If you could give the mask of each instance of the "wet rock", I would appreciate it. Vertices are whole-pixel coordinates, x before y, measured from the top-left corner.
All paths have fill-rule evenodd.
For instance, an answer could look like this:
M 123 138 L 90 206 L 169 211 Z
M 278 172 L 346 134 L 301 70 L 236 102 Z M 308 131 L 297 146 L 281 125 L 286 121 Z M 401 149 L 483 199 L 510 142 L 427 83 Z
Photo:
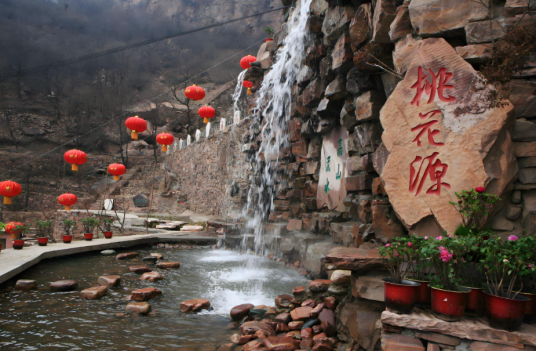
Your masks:
M 274 320 L 275 321 L 279 323 L 286 323 L 290 322 L 291 318 L 290 314 L 288 313 L 281 313 L 277 315 Z
M 179 262 L 169 261 L 167 262 L 158 262 L 156 265 L 156 267 L 166 269 L 176 268 L 180 268 L 180 264 Z
M 323 331 L 320 325 L 316 325 L 312 327 L 312 331 L 314 335 L 321 334 Z
M 269 351 L 291 351 L 296 350 L 298 345 L 295 339 L 286 336 L 284 337 L 269 337 L 263 341 L 263 346 Z
M 310 299 L 308 300 L 307 300 L 303 302 L 302 301 L 301 307 L 309 307 L 314 308 L 316 306 L 316 302 L 314 300 Z
M 266 313 L 267 312 L 265 309 L 261 309 L 255 308 L 256 309 L 251 309 L 248 314 L 249 317 L 255 319 L 257 319 L 263 317 Z
M 114 250 L 104 250 L 100 252 L 103 255 L 112 255 L 116 253 L 116 251 Z
M 157 262 L 158 258 L 153 256 L 150 256 L 142 258 L 142 261 L 147 263 L 151 263 L 153 264 Z
M 290 330 L 299 330 L 303 327 L 304 323 L 303 321 L 293 321 L 288 323 L 288 326 Z
M 156 298 L 157 297 L 162 295 L 162 294 L 161 290 L 155 288 L 149 287 L 150 288 L 145 288 L 137 290 L 132 291 L 130 297 L 131 300 L 136 301 L 145 301 Z
M 159 253 L 150 253 L 150 256 L 156 257 L 159 260 L 163 260 L 164 258 L 163 254 Z
M 80 293 L 80 297 L 84 299 L 95 300 L 99 299 L 106 294 L 107 288 L 107 286 L 97 286 L 82 290 Z
M 322 302 L 315 307 L 313 309 L 311 312 L 311 317 L 315 318 L 318 317 L 323 308 L 324 308 L 324 304 Z
M 37 281 L 33 280 L 20 279 L 18 280 L 17 280 L 15 288 L 17 290 L 29 290 L 36 289 L 37 287 Z
M 334 326 L 327 321 L 322 321 L 320 325 L 325 334 L 329 337 L 335 337 L 337 334 L 337 332 Z
M 304 324 L 301 329 L 302 330 L 310 328 L 315 325 L 320 323 L 320 321 L 316 318 L 312 319 L 311 319 L 304 323 Z
M 236 306 L 231 309 L 230 314 L 231 318 L 235 321 L 239 321 L 245 318 L 250 312 L 254 307 L 254 305 L 252 304 L 243 304 Z
M 158 272 L 146 272 L 148 273 L 143 273 L 141 277 L 140 278 L 141 280 L 145 280 L 153 282 L 158 281 L 164 279 L 162 275 Z
M 258 339 L 262 339 L 262 340 L 266 338 L 266 335 L 261 330 L 257 330 L 255 333 L 255 335 Z
M 318 338 L 313 348 L 311 349 L 314 351 L 329 351 L 333 350 L 334 346 L 334 342 L 331 339 L 327 338 Z
M 210 307 L 210 301 L 206 299 L 191 299 L 193 300 L 189 300 L 181 302 L 180 306 L 180 310 L 185 313 L 189 313 L 198 312 L 202 310 L 203 309 L 209 309 Z
M 76 281 L 72 280 L 58 280 L 60 281 L 53 282 L 50 286 L 51 290 L 56 291 L 70 291 L 74 290 L 78 287 L 78 283 Z
M 326 321 L 332 325 L 335 325 L 335 314 L 333 310 L 325 309 L 323 309 L 320 313 L 318 317 L 318 319 L 322 322 Z
M 354 17 L 353 17 L 349 27 L 349 33 L 351 41 L 351 46 L 353 51 L 355 51 L 364 43 L 372 38 L 372 12 L 370 2 L 365 4 L 361 4 L 357 10 Z
M 249 335 L 233 334 L 230 339 L 231 339 L 232 342 L 236 344 L 241 345 L 248 343 L 253 337 L 253 335 Z
M 116 256 L 116 260 L 130 259 L 135 258 L 139 256 L 138 252 L 130 252 L 126 253 L 119 254 Z
M 98 277 L 98 283 L 103 286 L 110 287 L 116 287 L 120 285 L 121 277 L 118 275 L 111 275 L 107 276 L 102 276 Z
M 294 298 L 292 295 L 284 294 L 280 295 L 279 295 L 275 298 L 275 302 L 276 306 L 281 307 L 288 308 L 291 302 Z
M 249 322 L 243 323 L 240 327 L 240 333 L 243 335 L 254 335 L 257 331 L 261 331 L 268 337 L 275 335 L 275 332 L 273 328 L 269 325 L 267 323 L 255 321 L 251 321 Z
M 276 332 L 277 334 L 282 333 L 284 333 L 289 331 L 287 324 L 283 323 L 277 323 L 276 328 Z
M 337 307 L 338 303 L 336 298 L 331 296 L 329 297 L 328 297 L 324 300 L 324 304 L 325 308 L 333 310 Z
M 150 272 L 153 270 L 146 265 L 135 265 L 133 266 L 129 266 L 129 271 L 134 273 L 141 274 L 146 272 Z
M 314 347 L 314 340 L 313 342 L 312 338 L 302 338 L 301 342 L 300 343 L 300 348 L 304 350 L 307 350 L 312 349 L 313 345 Z
M 347 294 L 349 290 L 349 286 L 347 284 L 341 285 L 334 284 L 330 284 L 330 285 L 328 289 L 328 293 L 339 296 Z
M 332 274 L 330 278 L 331 282 L 334 284 L 350 284 L 351 276 L 351 271 L 349 270 L 335 270 Z
M 317 280 L 312 281 L 309 286 L 309 290 L 314 293 L 322 292 L 326 292 L 328 289 L 331 282 L 330 280 L 321 279 L 317 279 Z
M 302 339 L 312 339 L 313 335 L 312 325 L 311 327 L 303 328 L 302 327 L 301 334 Z
M 142 302 L 130 302 L 126 307 L 126 313 L 136 314 L 140 314 L 145 315 L 149 313 L 151 309 L 151 307 L 149 303 L 144 301 Z
M 344 32 L 340 37 L 336 43 L 332 53 L 332 68 L 334 72 L 346 74 L 346 73 L 353 65 L 353 55 L 350 43 L 350 37 Z
M 313 309 L 310 307 L 299 307 L 291 311 L 291 316 L 293 320 L 294 321 L 305 320 L 311 317 L 311 313 Z
M 244 345 L 243 351 L 250 351 L 260 349 L 262 344 L 262 340 L 253 340 Z
M 302 297 L 305 293 L 306 292 L 304 287 L 298 286 L 293 289 L 292 293 L 296 299 L 297 298 Z

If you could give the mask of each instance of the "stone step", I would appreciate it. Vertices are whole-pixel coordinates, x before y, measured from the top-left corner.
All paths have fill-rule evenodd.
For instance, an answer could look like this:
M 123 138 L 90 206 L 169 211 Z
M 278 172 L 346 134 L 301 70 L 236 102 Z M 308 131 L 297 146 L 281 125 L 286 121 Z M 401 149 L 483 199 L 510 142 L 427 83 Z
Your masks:
M 373 269 L 380 269 L 384 267 L 378 249 L 364 249 L 352 248 L 338 247 L 331 250 L 325 257 L 325 268 L 328 270 L 337 270 L 339 269 L 357 271 L 369 271 Z

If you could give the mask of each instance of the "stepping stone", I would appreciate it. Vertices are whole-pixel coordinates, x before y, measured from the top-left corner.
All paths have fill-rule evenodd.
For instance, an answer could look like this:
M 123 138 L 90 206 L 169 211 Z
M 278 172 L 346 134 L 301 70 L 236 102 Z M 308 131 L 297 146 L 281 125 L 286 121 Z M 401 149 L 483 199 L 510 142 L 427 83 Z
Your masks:
M 151 308 L 150 304 L 147 302 L 130 302 L 126 307 L 126 311 L 127 313 L 138 314 L 146 315 L 150 312 Z
M 309 286 L 309 290 L 314 293 L 321 292 L 326 292 L 329 288 L 331 281 L 329 280 L 322 279 L 318 279 L 313 281 L 312 281 Z
M 200 311 L 204 309 L 208 310 L 210 308 L 210 304 L 209 300 L 205 299 L 191 299 L 193 300 L 189 300 L 181 302 L 180 306 L 180 310 L 185 313 L 191 313 Z
M 151 263 L 157 263 L 155 262 L 159 259 L 158 258 L 153 256 L 150 256 L 142 258 L 143 263 L 144 262 Z
M 95 300 L 99 299 L 103 296 L 104 296 L 107 290 L 107 286 L 96 286 L 86 289 L 82 290 L 80 293 L 80 297 L 84 299 Z
M 121 277 L 118 275 L 111 275 L 107 276 L 102 276 L 98 277 L 98 283 L 103 286 L 108 287 L 115 287 L 120 285 Z
M 56 291 L 70 291 L 74 290 L 78 287 L 78 283 L 76 281 L 72 280 L 58 280 L 60 281 L 53 282 L 50 286 L 51 290 Z
M 104 255 L 112 255 L 116 253 L 116 251 L 114 250 L 105 250 L 101 251 L 101 254 Z
M 254 304 L 243 304 L 236 306 L 231 309 L 230 314 L 231 318 L 235 321 L 239 321 L 245 318 L 249 314 L 250 310 L 254 308 Z
M 148 273 L 143 273 L 140 279 L 143 280 L 145 280 L 153 282 L 164 279 L 162 275 L 160 273 L 156 272 L 146 272 Z
M 147 272 L 152 272 L 152 269 L 150 268 L 146 265 L 136 265 L 132 266 L 129 266 L 129 270 L 134 273 L 141 274 Z
M 118 254 L 116 257 L 117 260 L 128 259 L 135 258 L 139 256 L 138 252 L 130 252 L 126 253 Z
M 130 299 L 134 301 L 146 301 L 157 297 L 162 295 L 162 294 L 161 290 L 155 288 L 149 287 L 151 288 L 146 288 L 133 291 L 131 293 Z
M 159 268 L 167 269 L 176 268 L 180 268 L 180 263 L 178 262 L 168 261 L 170 262 L 159 262 L 155 265 Z
M 164 258 L 163 254 L 159 253 L 150 253 L 151 256 L 155 257 L 159 260 L 163 260 Z
M 203 231 L 203 226 L 183 226 L 181 229 L 181 231 Z
M 31 290 L 37 288 L 37 281 L 33 280 L 32 280 L 21 279 L 16 282 L 16 286 L 15 289 L 20 290 Z

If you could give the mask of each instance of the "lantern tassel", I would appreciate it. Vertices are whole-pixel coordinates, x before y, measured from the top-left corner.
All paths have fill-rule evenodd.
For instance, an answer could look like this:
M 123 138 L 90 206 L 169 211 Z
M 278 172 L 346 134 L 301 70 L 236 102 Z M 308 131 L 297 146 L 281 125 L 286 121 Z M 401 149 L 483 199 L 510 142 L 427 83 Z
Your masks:
M 68 211 L 72 210 L 71 209 L 70 206 L 65 206 L 65 210 Z
M 114 174 L 114 180 L 116 181 L 120 180 L 120 176 L 115 176 Z
M 131 138 L 134 140 L 138 140 L 138 132 L 134 130 L 132 130 L 131 134 Z
M 208 118 L 204 118 L 204 123 L 207 124 L 208 122 Z
M 247 95 L 252 95 L 251 88 L 248 88 L 247 91 Z
M 12 203 L 11 197 L 9 197 L 5 196 L 4 199 L 4 204 L 7 205 L 11 205 Z
M 72 164 L 72 171 L 78 171 L 78 165 L 76 164 Z
M 162 145 L 162 152 L 167 152 L 167 145 Z

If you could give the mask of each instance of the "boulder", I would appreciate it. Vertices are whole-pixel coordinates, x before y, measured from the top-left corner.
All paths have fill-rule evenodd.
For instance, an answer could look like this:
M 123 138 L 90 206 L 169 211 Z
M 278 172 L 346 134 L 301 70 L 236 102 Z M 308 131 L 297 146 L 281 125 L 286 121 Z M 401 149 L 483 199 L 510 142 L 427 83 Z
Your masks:
M 275 322 L 282 323 L 286 324 L 287 323 L 291 320 L 291 318 L 290 314 L 285 312 L 286 313 L 281 313 L 277 315 L 274 319 Z
M 116 287 L 120 285 L 121 277 L 118 275 L 112 275 L 108 276 L 99 276 L 98 279 L 98 283 L 103 286 L 108 287 Z
M 413 32 L 413 28 L 411 24 L 408 7 L 404 5 L 397 7 L 396 12 L 396 16 L 392 23 L 391 22 L 389 33 L 389 37 L 391 41 L 395 42 L 399 39 Z
M 303 321 L 311 317 L 311 313 L 313 309 L 314 308 L 308 307 L 299 307 L 291 311 L 291 317 L 293 321 Z
M 141 280 L 145 280 L 153 282 L 164 279 L 162 275 L 158 272 L 145 272 L 147 273 L 143 273 L 140 278 Z
M 333 44 L 340 36 L 343 33 L 347 30 L 353 17 L 355 13 L 353 6 L 337 6 L 326 13 L 322 27 L 322 31 L 327 40 Z
M 239 329 L 241 334 L 244 335 L 255 335 L 257 331 L 262 331 L 265 336 L 269 337 L 275 335 L 275 332 L 273 328 L 269 325 L 267 323 L 255 321 L 249 321 L 251 322 L 246 322 L 241 325 Z
M 243 351 L 248 351 L 257 350 L 261 348 L 262 344 L 262 340 L 252 340 L 245 344 L 243 348 Z
M 337 309 L 338 331 L 347 338 L 348 342 L 355 342 L 363 349 L 369 351 L 374 350 L 381 336 L 382 329 L 380 320 L 382 311 L 385 310 L 385 305 L 382 303 L 357 299 L 351 303 L 345 303 Z M 320 325 L 325 325 L 330 322 L 325 321 Z
M 150 303 L 146 302 L 130 302 L 126 307 L 126 313 L 137 314 L 145 315 L 149 313 L 151 309 Z
M 281 294 L 283 295 L 279 295 L 275 298 L 275 302 L 276 306 L 281 307 L 288 308 L 292 300 L 294 300 L 294 297 L 291 295 L 285 294 Z
M 536 142 L 517 142 L 515 143 L 514 144 L 514 148 L 515 156 L 518 157 L 536 157 Z
M 317 280 L 312 281 L 309 286 L 309 290 L 314 293 L 322 292 L 326 292 L 328 289 L 331 282 L 330 280 L 321 279 L 317 279 Z
M 337 41 L 334 47 L 332 54 L 332 70 L 335 72 L 345 73 L 352 67 L 353 63 L 353 55 L 350 42 L 350 37 L 344 32 Z
M 180 262 L 168 261 L 166 262 L 158 262 L 156 265 L 156 267 L 164 269 L 179 268 L 180 268 Z
M 357 10 L 354 17 L 353 17 L 349 27 L 349 32 L 351 43 L 352 50 L 355 51 L 360 48 L 362 44 L 368 41 L 372 38 L 372 12 L 370 2 L 365 4 L 361 4 Z
M 337 285 L 346 284 L 350 284 L 351 278 L 351 271 L 349 270 L 335 270 L 332 274 L 330 278 L 331 282 L 334 284 L 339 284 Z
M 154 256 L 149 256 L 147 257 L 143 257 L 142 260 L 144 262 L 153 264 L 157 262 L 158 260 L 158 258 Z
M 324 305 L 322 302 L 315 307 L 313 309 L 311 312 L 311 317 L 313 318 L 317 318 L 322 310 L 323 310 L 324 306 Z
M 180 310 L 185 313 L 189 313 L 198 312 L 204 309 L 207 310 L 210 308 L 210 301 L 206 299 L 191 299 L 193 300 L 189 300 L 181 302 L 180 306 Z
M 408 34 L 398 41 L 395 45 L 395 50 L 393 53 L 393 62 L 396 72 L 401 75 L 405 74 L 410 64 L 413 59 L 417 49 L 419 42 L 419 38 L 412 35 Z
M 137 274 L 141 274 L 146 272 L 150 272 L 153 270 L 146 265 L 135 265 L 133 266 L 129 266 L 129 271 Z
M 372 228 L 375 234 L 375 238 L 385 243 L 389 242 L 391 239 L 402 236 L 404 233 L 404 227 L 397 218 L 396 214 L 389 202 L 377 200 L 372 201 Z
M 249 314 L 250 310 L 254 308 L 254 304 L 243 304 L 236 306 L 231 309 L 230 314 L 231 318 L 235 321 L 240 321 L 245 318 Z
M 337 100 L 346 99 L 349 95 L 346 89 L 346 80 L 344 75 L 339 75 L 326 87 L 325 96 L 328 100 Z
M 523 184 L 536 184 L 536 168 L 525 168 L 519 170 L 519 181 Z
M 522 117 L 529 118 L 536 117 L 536 82 L 532 81 L 513 79 L 510 83 L 509 90 L 510 88 L 510 100 L 514 106 L 515 113 L 517 119 Z
M 493 44 L 475 44 L 473 45 L 461 46 L 455 48 L 456 52 L 465 60 L 470 63 L 475 64 L 479 64 L 484 63 L 492 59 L 493 51 Z
M 292 338 L 286 336 L 282 337 L 278 337 L 272 336 L 274 337 L 269 337 L 264 340 L 262 344 L 263 344 L 265 348 L 269 351 L 289 351 L 296 350 L 299 342 Z
M 380 91 L 368 91 L 363 94 L 355 99 L 354 103 L 355 109 L 355 115 L 358 122 L 365 122 L 379 119 L 379 112 L 386 100 L 384 92 Z
M 384 268 L 381 257 L 379 254 L 378 249 L 368 249 L 346 248 L 338 247 L 331 250 L 325 257 L 325 265 L 326 269 L 331 270 L 342 269 L 356 271 L 367 271 L 373 269 Z
M 149 287 L 150 288 L 145 288 L 132 291 L 130 297 L 131 300 L 138 301 L 145 301 L 156 298 L 157 297 L 162 295 L 162 294 L 161 290 L 155 288 Z
M 24 290 L 28 291 L 29 290 L 36 289 L 37 287 L 37 281 L 34 280 L 20 279 L 18 280 L 17 281 L 15 287 L 16 290 Z
M 231 339 L 232 342 L 236 344 L 241 345 L 248 343 L 253 337 L 253 335 L 247 335 L 233 334 L 230 339 Z
M 358 149 L 358 154 L 361 155 L 372 153 L 379 147 L 381 143 L 382 127 L 380 123 L 376 122 L 368 122 L 357 125 L 354 129 L 353 138 L 356 140 L 356 144 Z
M 99 299 L 106 294 L 107 288 L 109 287 L 105 286 L 96 286 L 86 289 L 82 290 L 80 293 L 80 297 L 84 299 L 95 300 Z
M 384 302 L 384 298 L 385 292 L 384 283 L 382 279 L 390 277 L 390 273 L 386 271 L 371 271 L 364 275 L 352 275 L 351 280 L 352 296 L 363 299 L 375 301 Z
M 116 256 L 116 260 L 121 260 L 126 259 L 137 258 L 139 254 L 137 253 L 139 252 L 130 252 L 126 253 L 119 254 Z
M 299 298 L 306 294 L 304 293 L 306 292 L 304 287 L 298 286 L 293 289 L 292 293 L 295 298 Z
M 78 283 L 76 281 L 72 280 L 61 280 L 51 283 L 50 287 L 52 291 L 70 291 L 74 290 L 78 287 Z
M 517 141 L 529 142 L 536 141 L 536 123 L 527 121 L 523 121 L 517 120 L 514 126 L 514 130 L 512 134 L 512 140 Z
M 288 326 L 290 330 L 299 330 L 303 327 L 304 323 L 303 321 L 293 321 L 288 323 Z
M 391 25 L 397 15 L 397 9 L 395 0 L 377 0 L 374 10 L 373 23 L 373 29 L 372 40 L 377 43 L 392 43 L 389 34 Z

